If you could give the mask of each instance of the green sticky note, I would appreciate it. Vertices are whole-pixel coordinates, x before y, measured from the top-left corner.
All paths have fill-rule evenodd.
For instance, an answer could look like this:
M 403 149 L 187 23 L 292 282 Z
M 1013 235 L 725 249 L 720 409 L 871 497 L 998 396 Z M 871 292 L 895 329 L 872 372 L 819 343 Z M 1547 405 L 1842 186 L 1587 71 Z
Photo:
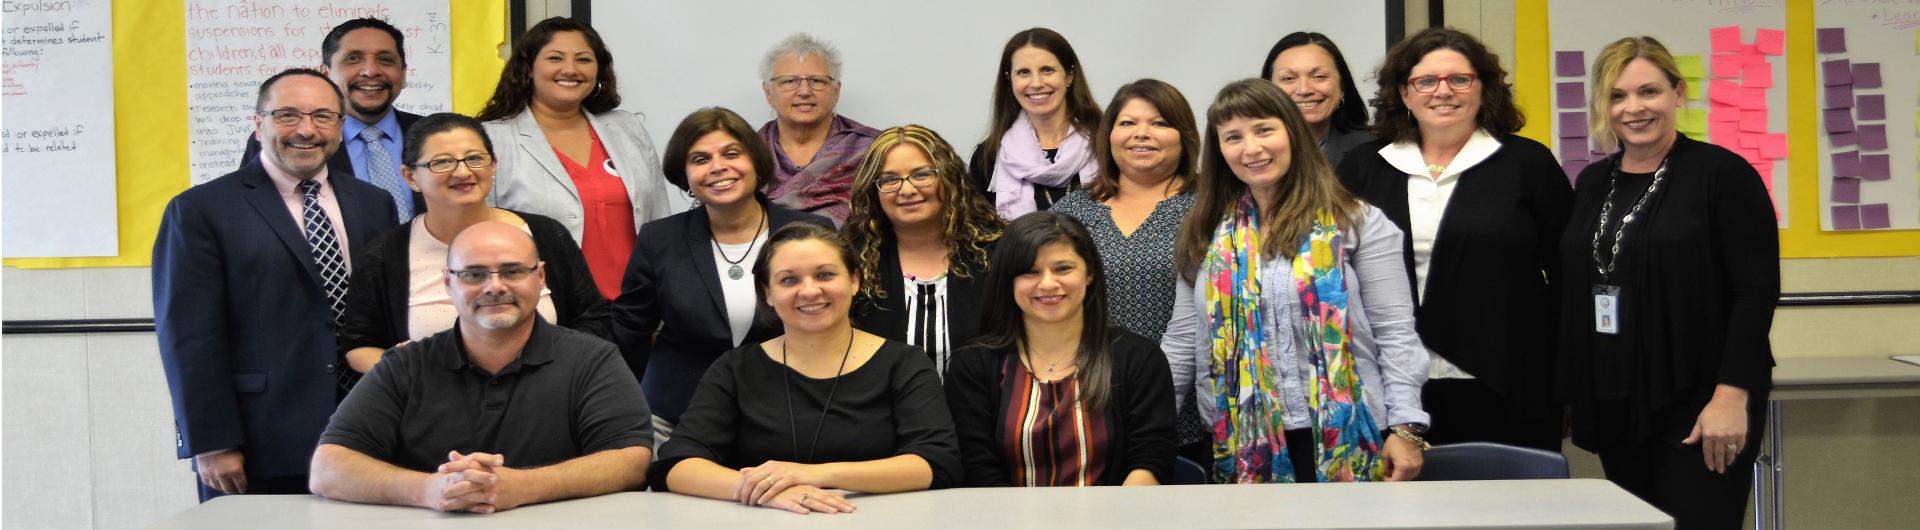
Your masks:
M 1690 108 L 1680 108 L 1676 117 L 1677 121 L 1676 128 L 1682 132 L 1697 138 L 1704 137 L 1707 130 L 1708 117 L 1706 109 Z
M 1675 57 L 1676 65 L 1682 77 L 1692 80 L 1705 78 L 1706 72 L 1702 59 L 1699 55 L 1679 55 Z

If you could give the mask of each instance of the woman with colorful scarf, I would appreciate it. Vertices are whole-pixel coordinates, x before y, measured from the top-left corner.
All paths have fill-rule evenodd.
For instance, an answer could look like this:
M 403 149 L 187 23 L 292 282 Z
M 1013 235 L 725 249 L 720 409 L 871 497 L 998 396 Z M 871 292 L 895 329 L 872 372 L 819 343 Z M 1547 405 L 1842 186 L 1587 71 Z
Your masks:
M 1418 475 L 1426 443 L 1419 437 L 1429 420 L 1419 401 L 1429 361 L 1414 327 L 1412 297 L 1405 276 L 1401 232 L 1379 210 L 1356 199 L 1340 185 L 1293 102 L 1269 81 L 1248 78 L 1223 88 L 1208 111 L 1209 128 L 1193 206 L 1173 255 L 1181 278 L 1172 319 L 1162 341 L 1178 396 L 1190 387 L 1213 437 L 1212 480 L 1219 483 L 1259 483 L 1409 480 Z

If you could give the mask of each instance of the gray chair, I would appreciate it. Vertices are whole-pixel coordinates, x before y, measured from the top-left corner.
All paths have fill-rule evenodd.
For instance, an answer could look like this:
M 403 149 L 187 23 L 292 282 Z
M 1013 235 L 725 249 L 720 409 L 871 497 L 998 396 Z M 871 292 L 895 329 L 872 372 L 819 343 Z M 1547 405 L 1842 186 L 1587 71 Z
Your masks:
M 1416 479 L 1420 481 L 1477 480 L 1564 479 L 1570 476 L 1567 458 L 1560 453 L 1531 448 L 1481 442 L 1467 442 L 1434 446 L 1425 456 L 1421 472 Z

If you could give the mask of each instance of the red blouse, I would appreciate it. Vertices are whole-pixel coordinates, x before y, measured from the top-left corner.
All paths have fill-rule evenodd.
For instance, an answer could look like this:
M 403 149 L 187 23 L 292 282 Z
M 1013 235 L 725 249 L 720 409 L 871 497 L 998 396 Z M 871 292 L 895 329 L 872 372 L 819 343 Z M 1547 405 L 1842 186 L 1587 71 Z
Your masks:
M 1016 361 L 1010 363 L 1013 373 L 1009 374 L 1011 392 L 1003 419 L 1002 456 L 1008 464 L 1012 486 L 1091 486 L 1099 483 L 1109 459 L 1107 442 L 1110 438 L 1106 416 L 1079 404 L 1080 387 L 1076 376 L 1045 383 L 1033 377 L 1024 364 Z
M 583 232 L 581 236 L 581 249 L 596 285 L 602 296 L 611 301 L 618 296 L 623 275 L 634 247 L 637 232 L 633 218 L 633 207 L 626 189 L 596 132 L 591 130 L 592 145 L 589 163 L 583 167 L 555 148 L 555 152 L 578 192 L 583 208 Z

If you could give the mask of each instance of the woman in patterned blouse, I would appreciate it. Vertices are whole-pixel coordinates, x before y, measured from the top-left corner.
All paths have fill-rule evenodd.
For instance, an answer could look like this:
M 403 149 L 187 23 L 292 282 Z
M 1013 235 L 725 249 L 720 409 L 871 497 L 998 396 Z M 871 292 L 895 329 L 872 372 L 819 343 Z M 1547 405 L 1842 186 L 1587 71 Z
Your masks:
M 842 231 L 860 259 L 855 273 L 862 287 L 855 307 L 854 326 L 886 338 L 918 347 L 929 354 L 938 373 L 945 374 L 951 352 L 974 338 L 979 328 L 981 277 L 986 273 L 990 246 L 999 238 L 1004 222 L 967 181 L 963 162 L 939 134 L 915 124 L 884 130 L 869 147 L 854 179 L 849 219 Z

